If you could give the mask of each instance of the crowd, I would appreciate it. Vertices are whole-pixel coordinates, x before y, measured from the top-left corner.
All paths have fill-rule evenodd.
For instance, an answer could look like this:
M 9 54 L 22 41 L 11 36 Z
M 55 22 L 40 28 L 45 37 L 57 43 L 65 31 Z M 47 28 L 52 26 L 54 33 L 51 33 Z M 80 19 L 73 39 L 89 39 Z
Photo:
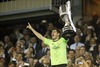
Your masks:
M 25 28 L 25 26 L 23 27 L 18 27 L 14 28 L 10 35 L 5 35 L 3 39 L 3 40 L 0 41 L 0 67 L 50 67 L 50 48 L 40 40 L 29 30 Z M 66 54 L 67 52 L 68 63 L 66 67 L 99 67 L 100 65 L 100 33 L 99 28 L 100 30 L 100 19 L 96 14 L 91 21 L 87 23 L 84 22 L 83 19 L 79 19 L 79 20 L 75 25 L 77 29 L 76 35 L 70 40 L 69 40 L 68 44 L 66 48 L 67 49 Z M 53 29 L 53 28 L 57 27 L 61 30 L 64 24 L 62 23 L 64 22 L 58 22 L 54 24 L 50 22 L 46 23 L 42 23 L 38 24 L 31 23 L 33 27 L 34 28 L 44 36 L 48 38 L 51 38 L 50 34 Z M 62 45 L 64 44 L 59 44 Z

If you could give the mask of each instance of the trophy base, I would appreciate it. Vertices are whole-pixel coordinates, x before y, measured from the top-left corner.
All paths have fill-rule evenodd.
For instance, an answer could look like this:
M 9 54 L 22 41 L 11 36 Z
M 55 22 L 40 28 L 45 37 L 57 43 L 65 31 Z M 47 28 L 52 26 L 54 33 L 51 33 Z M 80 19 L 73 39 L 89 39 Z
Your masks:
M 62 35 L 67 39 L 73 38 L 76 34 L 74 31 L 75 30 L 68 30 L 64 31 Z

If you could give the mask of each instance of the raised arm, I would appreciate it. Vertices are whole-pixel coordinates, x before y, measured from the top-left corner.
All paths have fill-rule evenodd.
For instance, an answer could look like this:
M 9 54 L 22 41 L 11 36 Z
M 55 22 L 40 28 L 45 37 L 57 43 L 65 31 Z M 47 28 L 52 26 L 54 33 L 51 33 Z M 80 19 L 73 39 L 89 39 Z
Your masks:
M 26 28 L 30 29 L 39 39 L 43 41 L 44 39 L 44 37 L 34 29 L 32 27 L 29 22 Z

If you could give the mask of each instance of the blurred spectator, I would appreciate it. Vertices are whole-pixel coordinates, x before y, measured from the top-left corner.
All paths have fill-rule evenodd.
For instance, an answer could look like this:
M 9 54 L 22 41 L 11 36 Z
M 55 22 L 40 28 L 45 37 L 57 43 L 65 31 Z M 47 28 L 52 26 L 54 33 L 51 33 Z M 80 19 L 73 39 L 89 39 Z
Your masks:
M 44 37 L 51 38 L 51 31 L 56 27 L 52 24 L 54 23 L 49 22 L 51 23 L 48 23 L 47 30 L 45 35 L 46 36 Z
M 80 55 L 80 46 L 76 46 L 75 51 L 75 58 L 78 58 Z
M 85 52 L 86 54 L 86 50 L 85 46 L 81 46 L 80 49 L 80 56 L 84 56 Z
M 38 59 L 42 58 L 43 56 L 47 54 L 47 48 L 48 50 L 47 45 L 45 45 L 42 41 L 41 46 L 42 44 L 42 49 L 40 50 L 39 51 L 36 56 L 37 56 Z
M 68 59 L 69 59 L 73 62 L 71 63 L 75 63 L 75 51 L 71 49 L 71 50 L 68 51 Z
M 46 55 L 42 57 L 39 61 L 41 63 L 42 63 L 41 67 L 49 67 L 50 65 L 50 61 L 48 56 Z
M 14 32 L 17 38 L 17 42 L 18 41 L 25 36 L 20 32 L 20 28 L 19 30 L 18 28 L 14 30 Z
M 81 29 L 79 30 L 83 30 L 84 23 L 82 18 L 80 18 L 76 23 L 76 28 Z
M 28 51 L 25 55 L 25 60 L 24 61 L 28 63 L 29 63 L 29 59 L 32 58 L 32 55 L 30 51 Z
M 9 36 L 4 36 L 4 45 L 5 55 L 5 59 L 7 62 L 5 63 L 7 66 L 10 60 L 10 57 L 8 53 L 8 51 L 13 45 L 13 43 L 11 41 Z
M 93 63 L 93 57 L 91 53 L 90 52 L 86 52 L 84 55 L 84 59 L 87 60 L 91 60 Z
M 96 39 L 95 38 L 91 38 L 88 44 L 86 44 L 86 47 L 89 52 L 91 52 L 92 55 L 94 60 L 96 59 L 97 52 L 98 46 L 97 42 L 96 44 Z
M 29 66 L 29 63 L 25 63 L 23 60 L 23 56 L 20 52 L 18 55 L 17 53 L 16 60 L 16 67 L 18 67 Z
M 29 35 L 29 31 L 27 29 L 23 29 L 23 33 L 22 33 L 24 36 Z
M 70 45 L 70 49 L 74 49 L 75 51 L 76 46 L 81 46 L 79 47 L 84 46 L 84 44 L 80 42 L 81 37 L 78 35 L 77 34 L 74 38 L 75 43 Z
M 31 44 L 32 42 L 32 46 L 35 50 L 37 54 L 38 52 L 41 48 L 41 46 L 38 42 L 36 37 L 32 37 L 30 40 Z
M 31 39 L 30 34 L 29 36 L 28 34 L 24 36 L 25 40 L 25 48 L 27 49 L 30 42 L 30 37 Z

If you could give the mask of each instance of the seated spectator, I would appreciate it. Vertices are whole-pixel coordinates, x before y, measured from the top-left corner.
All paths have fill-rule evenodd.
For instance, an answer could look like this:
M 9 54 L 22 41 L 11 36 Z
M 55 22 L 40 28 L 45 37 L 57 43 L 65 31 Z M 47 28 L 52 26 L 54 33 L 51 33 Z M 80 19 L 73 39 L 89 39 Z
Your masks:
M 41 46 L 38 41 L 36 37 L 32 37 L 30 40 L 30 43 L 32 43 L 32 46 L 35 50 L 37 54 L 38 52 L 41 48 Z
M 75 51 L 76 46 L 81 46 L 79 47 L 84 46 L 84 44 L 80 42 L 80 36 L 78 35 L 77 34 L 74 38 L 75 43 L 70 45 L 70 49 L 74 49 Z
M 43 56 L 47 54 L 47 49 L 48 51 L 47 45 L 45 45 L 42 41 L 41 46 L 42 44 L 42 49 L 40 50 L 39 51 L 36 56 L 37 56 L 38 59 L 42 58 Z
M 86 54 L 86 50 L 85 46 L 81 46 L 80 49 L 80 56 L 84 56 L 85 52 Z
M 78 58 L 80 55 L 80 46 L 76 46 L 75 51 L 75 58 Z
M 71 63 L 75 63 L 75 51 L 71 49 L 71 50 L 68 51 L 68 59 L 69 59 L 73 62 Z
M 91 52 L 92 55 L 94 60 L 96 59 L 97 52 L 98 46 L 97 48 L 98 44 L 96 43 L 96 39 L 95 38 L 91 38 L 89 42 L 89 44 L 87 44 L 87 49 L 90 53 Z
M 84 55 L 84 59 L 87 60 L 91 60 L 92 63 L 93 61 L 93 57 L 91 53 L 90 52 L 86 52 Z
M 50 60 L 48 56 L 46 55 L 42 57 L 39 61 L 42 65 L 40 66 L 43 67 L 49 67 L 50 65 Z

